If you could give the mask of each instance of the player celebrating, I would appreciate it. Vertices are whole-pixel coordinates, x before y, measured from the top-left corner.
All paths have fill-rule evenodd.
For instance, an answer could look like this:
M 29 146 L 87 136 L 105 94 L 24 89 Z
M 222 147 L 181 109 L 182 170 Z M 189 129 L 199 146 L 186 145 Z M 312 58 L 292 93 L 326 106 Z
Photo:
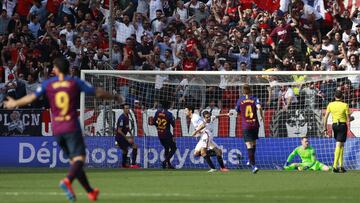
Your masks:
M 161 144 L 164 148 L 165 152 L 165 159 L 162 163 L 162 166 L 165 170 L 165 168 L 172 169 L 176 169 L 171 165 L 170 160 L 175 153 L 177 149 L 176 144 L 174 140 L 174 138 L 171 132 L 171 125 L 174 129 L 175 125 L 175 122 L 174 117 L 172 113 L 168 111 L 168 102 L 162 102 L 162 108 L 159 108 L 155 114 L 154 119 L 155 123 L 153 124 L 157 127 L 158 135 Z
M 350 126 L 350 121 L 351 121 L 349 108 L 348 104 L 342 101 L 343 95 L 341 91 L 337 90 L 335 93 L 335 101 L 328 104 L 326 112 L 324 119 L 324 130 L 326 135 L 327 129 L 327 121 L 331 112 L 332 116 L 332 122 L 333 120 L 332 128 L 334 135 L 335 140 L 336 138 L 336 146 L 334 154 L 333 172 L 336 173 L 342 172 L 341 173 L 347 172 L 343 166 L 343 157 L 344 145 L 346 141 L 347 137 L 347 122 Z
M 123 112 L 120 116 L 117 121 L 117 127 L 115 139 L 115 143 L 122 151 L 122 167 L 125 168 L 141 168 L 136 164 L 137 152 L 138 147 L 134 142 L 133 135 L 132 135 L 130 130 L 129 125 L 130 107 L 129 104 L 124 104 L 123 107 Z M 127 162 L 128 148 L 132 147 L 132 151 L 131 160 L 132 162 L 130 166 L 129 166 Z M 132 136 L 128 137 L 127 136 L 128 132 Z
M 244 95 L 239 98 L 237 102 L 236 109 L 241 115 L 242 119 L 242 128 L 244 140 L 247 148 L 248 153 L 249 163 L 251 165 L 253 173 L 257 173 L 259 169 L 256 167 L 255 162 L 256 140 L 258 139 L 259 125 L 259 121 L 257 115 L 257 108 L 259 111 L 261 116 L 262 122 L 264 119 L 262 109 L 260 104 L 259 99 L 254 96 L 250 96 L 251 92 L 250 86 L 246 84 L 243 88 Z
M 285 170 L 294 170 L 296 169 L 301 170 L 312 170 L 317 171 L 315 170 L 329 171 L 331 167 L 328 166 L 316 160 L 315 149 L 309 145 L 309 143 L 308 138 L 305 136 L 301 138 L 301 146 L 299 146 L 293 150 L 293 152 L 289 155 L 285 164 L 284 167 Z M 299 155 L 302 161 L 302 163 L 293 163 L 289 165 L 289 164 L 296 155 Z
M 208 151 L 209 144 L 210 138 L 211 140 L 209 133 L 205 130 L 206 124 L 199 114 L 195 113 L 194 112 L 194 107 L 190 105 L 188 105 L 185 109 L 185 114 L 190 118 L 195 130 L 192 134 L 192 136 L 196 137 L 200 137 L 200 139 L 195 148 L 194 155 L 197 156 L 201 156 L 205 159 L 211 169 L 207 172 L 215 172 L 218 170 L 216 170 L 214 165 L 211 160 L 210 155 Z
M 220 166 L 220 171 L 224 172 L 228 172 L 229 170 L 225 167 L 224 162 L 222 156 L 222 151 L 214 141 L 213 142 L 212 135 L 212 124 L 215 119 L 221 116 L 228 116 L 232 114 L 220 114 L 216 116 L 211 116 L 210 112 L 208 111 L 204 111 L 203 113 L 203 117 L 205 121 L 206 125 L 205 129 L 210 135 L 209 134 L 210 139 L 209 143 L 208 152 L 206 152 L 210 154 L 210 156 L 216 156 L 219 164 Z
M 71 184 L 76 177 L 78 180 L 87 192 L 89 200 L 96 201 L 100 191 L 96 188 L 92 188 L 89 183 L 83 167 L 85 162 L 86 153 L 85 152 L 85 145 L 81 130 L 79 121 L 77 117 L 77 104 L 79 100 L 80 92 L 84 92 L 105 99 L 115 99 L 120 100 L 120 98 L 112 95 L 99 88 L 96 89 L 89 84 L 79 79 L 68 76 L 69 72 L 69 62 L 63 58 L 56 58 L 53 62 L 54 64 L 53 71 L 56 76 L 45 81 L 40 85 L 35 92 L 16 100 L 9 97 L 7 99 L 4 103 L 5 104 L 5 108 L 12 109 L 30 104 L 43 95 L 47 96 L 50 104 L 52 121 L 52 128 L 54 135 L 65 154 L 70 160 L 70 167 L 67 177 L 60 181 L 60 187 L 65 191 L 67 198 L 71 201 L 75 201 L 76 197 Z

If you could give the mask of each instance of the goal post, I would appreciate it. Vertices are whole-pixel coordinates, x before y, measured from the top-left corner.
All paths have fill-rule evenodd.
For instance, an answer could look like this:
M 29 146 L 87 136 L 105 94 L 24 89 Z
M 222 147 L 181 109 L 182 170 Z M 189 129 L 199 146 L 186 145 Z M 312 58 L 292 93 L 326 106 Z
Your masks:
M 233 113 L 229 116 L 219 116 L 212 124 L 214 139 L 222 148 L 225 161 L 230 168 L 246 167 L 247 153 L 242 137 L 241 120 L 235 109 L 236 101 L 242 94 L 242 88 L 243 84 L 249 84 L 252 90 L 252 95 L 258 97 L 264 111 L 265 119 L 260 124 L 260 129 L 256 155 L 259 167 L 270 169 L 285 162 L 286 158 L 295 147 L 300 145 L 300 137 L 305 135 L 310 137 L 310 144 L 316 149 L 319 160 L 326 164 L 332 164 L 335 145 L 335 139 L 323 136 L 323 117 L 328 103 L 332 101 L 334 92 L 338 89 L 344 92 L 344 101 L 350 105 L 352 116 L 356 119 L 350 124 L 347 143 L 345 147 L 345 165 L 349 168 L 360 168 L 359 144 L 360 130 L 360 96 L 359 85 L 360 71 L 218 71 L 168 71 L 164 70 L 142 71 L 96 70 L 81 70 L 81 79 L 85 80 L 93 85 L 123 96 L 132 109 L 130 115 L 130 127 L 138 142 L 140 151 L 138 158 L 142 165 L 151 168 L 160 167 L 165 154 L 157 138 L 157 132 L 155 127 L 150 124 L 157 107 L 165 101 L 171 105 L 169 109 L 173 114 L 176 120 L 176 125 L 172 131 L 177 141 L 178 150 L 172 160 L 178 168 L 202 168 L 206 167 L 203 160 L 192 155 L 197 139 L 190 136 L 193 129 L 184 112 L 185 105 L 192 104 L 200 114 L 206 110 L 214 116 Z M 80 104 L 80 122 L 87 136 L 114 136 L 116 121 L 122 112 L 120 104 L 102 101 L 91 96 L 86 96 L 82 94 Z M 291 102 L 287 105 L 289 93 L 293 95 Z M 331 115 L 328 124 L 328 131 L 331 132 Z M 109 148 L 114 147 L 109 141 Z M 244 159 L 240 160 L 241 155 Z

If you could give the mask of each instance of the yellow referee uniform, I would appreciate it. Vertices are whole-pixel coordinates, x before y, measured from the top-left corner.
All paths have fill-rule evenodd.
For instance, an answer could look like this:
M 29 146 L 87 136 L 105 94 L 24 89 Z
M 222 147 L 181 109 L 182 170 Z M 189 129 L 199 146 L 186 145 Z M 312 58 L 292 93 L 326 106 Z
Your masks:
M 351 114 L 350 113 L 348 104 L 339 100 L 336 100 L 328 104 L 327 109 L 326 111 L 332 114 L 332 117 L 333 123 L 346 123 L 347 121 L 347 115 Z
M 339 99 L 343 96 L 340 92 L 341 97 L 336 97 L 336 100 L 328 104 L 324 120 L 324 129 L 326 130 L 327 126 L 327 122 L 330 112 L 332 115 L 332 122 L 333 120 L 332 128 L 334 136 L 336 140 L 336 146 L 334 154 L 334 158 L 333 171 L 336 172 L 346 172 L 346 171 L 343 167 L 343 159 L 344 143 L 346 142 L 347 134 L 348 126 L 347 128 L 347 123 L 349 120 L 350 113 L 348 104 Z M 338 166 L 340 167 L 340 171 L 338 170 Z

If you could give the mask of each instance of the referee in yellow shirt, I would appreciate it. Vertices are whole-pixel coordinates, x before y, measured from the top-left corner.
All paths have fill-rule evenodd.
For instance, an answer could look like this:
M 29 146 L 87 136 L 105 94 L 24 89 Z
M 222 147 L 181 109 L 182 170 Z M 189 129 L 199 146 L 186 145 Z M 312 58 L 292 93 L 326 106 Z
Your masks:
M 324 120 L 324 130 L 326 136 L 327 126 L 327 122 L 330 112 L 332 115 L 332 122 L 333 120 L 332 128 L 334 136 L 336 140 L 336 146 L 334 154 L 333 173 L 342 173 L 346 172 L 343 166 L 343 159 L 344 143 L 346 142 L 347 134 L 347 125 L 350 121 L 350 113 L 348 104 L 342 101 L 343 95 L 341 91 L 337 90 L 335 93 L 335 101 L 331 102 L 328 104 Z

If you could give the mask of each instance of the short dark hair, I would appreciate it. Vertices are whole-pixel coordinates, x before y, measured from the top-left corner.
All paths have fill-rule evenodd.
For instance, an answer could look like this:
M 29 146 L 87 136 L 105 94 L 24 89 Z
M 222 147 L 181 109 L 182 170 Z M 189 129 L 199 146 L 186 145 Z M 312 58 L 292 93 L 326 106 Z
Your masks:
M 129 106 L 130 108 L 130 104 L 128 103 L 123 103 L 122 105 L 121 103 L 121 108 L 124 109 L 126 107 L 124 106 Z
M 189 104 L 184 108 L 186 108 L 192 112 L 193 113 L 194 113 L 194 109 L 195 109 L 193 105 Z
M 338 90 L 336 90 L 335 94 L 335 98 L 340 99 L 344 98 L 343 97 L 343 95 L 342 91 Z
M 205 112 L 204 110 L 202 114 L 204 118 L 206 115 L 210 115 L 211 113 L 209 111 L 205 110 Z
M 70 65 L 68 60 L 63 57 L 58 57 L 56 58 L 55 58 L 53 62 L 54 66 L 56 66 L 59 70 L 61 73 L 65 74 L 69 74 L 69 67 Z

